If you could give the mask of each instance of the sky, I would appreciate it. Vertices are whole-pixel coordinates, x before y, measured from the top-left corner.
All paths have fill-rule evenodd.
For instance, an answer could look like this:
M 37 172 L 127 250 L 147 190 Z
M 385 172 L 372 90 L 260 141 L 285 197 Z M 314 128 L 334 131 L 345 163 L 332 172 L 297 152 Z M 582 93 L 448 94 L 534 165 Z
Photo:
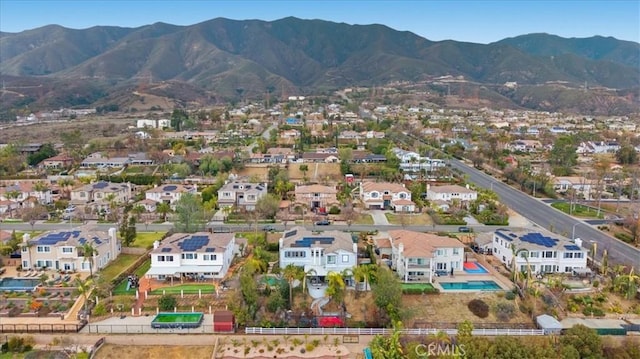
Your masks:
M 493 1 L 471 0 L 397 0 L 393 1 L 373 0 L 256 0 L 252 1 L 194 0 L 111 0 L 107 1 L 91 0 L 0 0 L 0 32 L 18 32 L 51 24 L 55 24 L 70 28 L 81 29 L 99 25 L 135 27 L 161 22 L 177 25 L 190 25 L 219 17 L 239 20 L 256 19 L 270 21 L 292 16 L 304 19 L 316 19 L 353 24 L 382 24 L 397 30 L 410 31 L 432 41 L 451 40 L 481 43 L 488 43 L 519 35 L 542 32 L 567 37 L 612 36 L 619 39 L 640 42 L 640 0 L 612 0 L 608 1 L 580 0 L 549 1 L 545 0 L 503 0 Z

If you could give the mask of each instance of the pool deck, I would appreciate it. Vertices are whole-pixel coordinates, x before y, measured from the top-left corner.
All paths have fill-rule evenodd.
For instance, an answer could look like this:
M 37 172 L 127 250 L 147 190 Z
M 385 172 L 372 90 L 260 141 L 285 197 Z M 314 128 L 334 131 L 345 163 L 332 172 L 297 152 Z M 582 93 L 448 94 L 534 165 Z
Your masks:
M 494 276 L 489 274 L 484 275 L 472 274 L 474 275 L 457 274 L 453 276 L 444 276 L 435 278 L 433 285 L 441 291 L 441 293 L 455 293 L 459 292 L 463 293 L 478 292 L 485 292 L 482 290 L 446 290 L 441 286 L 440 282 L 449 283 L 459 283 L 473 281 L 491 281 L 496 283 L 503 290 L 507 291 L 512 289 L 512 286 L 507 286 Z M 498 291 L 496 290 L 488 290 L 491 291 Z

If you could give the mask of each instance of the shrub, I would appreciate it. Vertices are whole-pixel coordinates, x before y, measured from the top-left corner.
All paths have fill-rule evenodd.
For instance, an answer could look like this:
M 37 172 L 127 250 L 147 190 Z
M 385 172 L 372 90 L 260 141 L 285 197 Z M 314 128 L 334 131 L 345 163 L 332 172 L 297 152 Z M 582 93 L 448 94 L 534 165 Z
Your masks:
M 623 241 L 624 242 L 629 243 L 633 243 L 633 238 L 629 234 L 621 232 L 614 234 L 615 238 L 616 238 Z
M 510 291 L 506 293 L 505 298 L 505 299 L 510 300 L 514 300 L 516 296 L 516 294 L 512 291 Z
M 107 311 L 105 306 L 103 302 L 99 303 L 94 307 L 93 312 L 94 316 L 101 316 L 106 314 L 107 312 Z
M 402 291 L 403 294 L 412 295 L 421 294 L 424 292 L 423 288 L 418 288 L 410 287 L 408 288 L 403 288 Z
M 480 318 L 486 318 L 489 314 L 489 306 L 483 301 L 479 299 L 473 299 L 475 300 L 471 300 L 468 304 L 468 309 L 475 315 Z
M 174 309 L 177 305 L 177 299 L 172 295 L 166 294 L 168 295 L 163 295 L 158 301 L 158 305 L 161 311 L 169 311 Z
M 598 280 L 594 280 L 592 283 L 593 288 L 598 288 L 600 283 L 599 282 Z
M 505 302 L 501 302 L 496 304 L 495 311 L 496 316 L 498 320 L 506 322 L 510 320 L 514 315 L 515 311 L 515 306 L 511 303 Z
M 329 210 L 329 214 L 336 215 L 340 214 L 341 211 L 339 207 L 335 206 L 332 206 Z

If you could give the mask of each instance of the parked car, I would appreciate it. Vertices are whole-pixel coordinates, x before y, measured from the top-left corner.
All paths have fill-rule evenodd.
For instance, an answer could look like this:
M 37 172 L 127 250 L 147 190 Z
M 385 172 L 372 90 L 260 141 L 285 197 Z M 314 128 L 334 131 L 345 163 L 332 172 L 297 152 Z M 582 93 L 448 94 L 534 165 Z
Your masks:
M 262 230 L 266 232 L 275 232 L 276 230 L 274 226 L 272 225 L 267 225 L 263 227 Z
M 316 224 L 317 225 L 330 225 L 330 221 L 326 219 L 322 219 L 324 220 L 317 221 Z
M 464 233 L 468 233 L 472 231 L 470 227 L 463 226 L 458 228 L 458 232 Z

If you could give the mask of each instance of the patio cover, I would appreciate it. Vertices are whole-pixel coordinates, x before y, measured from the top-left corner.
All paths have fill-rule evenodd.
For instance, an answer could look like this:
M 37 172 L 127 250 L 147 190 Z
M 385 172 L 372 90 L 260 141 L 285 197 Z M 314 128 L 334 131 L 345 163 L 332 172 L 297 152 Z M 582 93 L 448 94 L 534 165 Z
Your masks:
M 563 326 L 560 322 L 550 315 L 544 314 L 545 315 L 540 315 L 536 317 L 536 321 L 540 329 L 543 329 L 545 334 L 551 333 L 555 332 L 558 333 L 562 330 Z
M 149 275 L 171 275 L 183 273 L 213 273 L 220 272 L 223 266 L 205 266 L 191 265 L 193 266 L 169 267 L 151 267 L 146 274 Z
M 572 270 L 575 274 L 576 275 L 588 275 L 592 274 L 592 272 L 590 268 L 573 268 L 573 270 Z

